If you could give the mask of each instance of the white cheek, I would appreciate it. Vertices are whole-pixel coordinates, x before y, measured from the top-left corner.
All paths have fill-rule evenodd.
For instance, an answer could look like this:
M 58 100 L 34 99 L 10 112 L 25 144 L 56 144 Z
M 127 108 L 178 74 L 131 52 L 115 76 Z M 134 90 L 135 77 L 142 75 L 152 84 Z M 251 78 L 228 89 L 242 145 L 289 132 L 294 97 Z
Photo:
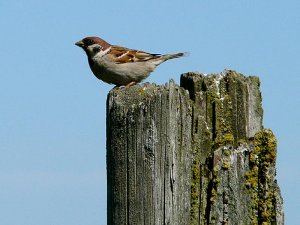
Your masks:
M 98 45 L 94 44 L 95 45 L 91 45 L 87 47 L 87 51 L 88 51 L 90 56 L 92 57 L 96 55 L 98 53 L 94 51 L 94 48 L 102 48 Z
M 95 55 L 98 59 L 99 58 L 105 55 L 110 51 L 111 47 L 108 48 L 104 51 L 102 51 L 102 50 L 96 53 Z

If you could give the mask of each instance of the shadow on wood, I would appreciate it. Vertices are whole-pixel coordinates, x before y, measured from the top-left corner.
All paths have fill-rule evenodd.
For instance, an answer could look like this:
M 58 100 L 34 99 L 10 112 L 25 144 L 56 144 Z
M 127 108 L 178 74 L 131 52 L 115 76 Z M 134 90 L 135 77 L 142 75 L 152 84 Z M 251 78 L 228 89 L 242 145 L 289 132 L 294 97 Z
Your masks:
M 221 74 L 205 76 L 201 74 L 189 73 L 181 75 L 181 88 L 172 81 L 167 85 L 159 86 L 151 84 L 137 85 L 127 89 L 110 90 L 107 101 L 107 136 L 108 224 L 146 224 L 264 224 L 283 224 L 283 212 L 282 199 L 275 179 L 276 139 L 272 132 L 262 127 L 262 103 L 258 77 L 246 77 L 233 71 L 226 71 Z

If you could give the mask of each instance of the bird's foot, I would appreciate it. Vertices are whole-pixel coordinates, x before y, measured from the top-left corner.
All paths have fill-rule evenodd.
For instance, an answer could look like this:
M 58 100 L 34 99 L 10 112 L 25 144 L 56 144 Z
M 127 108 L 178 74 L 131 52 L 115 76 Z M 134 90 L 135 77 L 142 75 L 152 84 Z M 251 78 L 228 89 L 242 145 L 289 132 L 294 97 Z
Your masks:
M 121 86 L 117 85 L 112 89 L 115 90 L 119 90 L 121 88 L 119 87 Z
M 133 81 L 129 83 L 124 87 L 127 88 L 128 88 L 136 84 L 136 83 L 137 82 Z

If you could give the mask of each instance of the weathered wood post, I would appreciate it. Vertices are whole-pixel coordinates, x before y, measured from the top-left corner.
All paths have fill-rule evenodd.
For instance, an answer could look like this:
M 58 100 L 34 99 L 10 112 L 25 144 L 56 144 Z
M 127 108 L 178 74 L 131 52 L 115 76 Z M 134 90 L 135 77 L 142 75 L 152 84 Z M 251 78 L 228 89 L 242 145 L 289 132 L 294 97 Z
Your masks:
M 159 86 L 151 84 L 137 85 L 130 88 L 113 90 L 109 93 L 107 101 L 107 139 L 108 223 L 113 225 L 134 224 L 141 225 L 172 224 L 283 224 L 283 205 L 280 191 L 275 179 L 276 139 L 271 130 L 263 129 L 262 122 L 263 111 L 258 77 L 246 77 L 233 71 L 226 71 L 222 74 L 205 76 L 201 74 L 188 73 L 181 76 L 181 88 L 172 81 L 167 85 Z

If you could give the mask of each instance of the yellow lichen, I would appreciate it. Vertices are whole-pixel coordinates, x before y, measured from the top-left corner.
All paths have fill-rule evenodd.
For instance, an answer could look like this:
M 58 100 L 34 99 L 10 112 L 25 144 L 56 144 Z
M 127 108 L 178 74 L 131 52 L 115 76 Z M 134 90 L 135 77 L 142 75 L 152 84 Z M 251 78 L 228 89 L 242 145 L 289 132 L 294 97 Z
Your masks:
M 230 159 L 226 159 L 228 158 L 224 159 L 222 167 L 224 170 L 228 170 L 230 167 L 231 166 Z
M 267 184 L 271 182 L 270 178 L 271 179 L 269 171 L 271 166 L 275 165 L 276 155 L 276 139 L 271 130 L 265 129 L 255 134 L 254 141 L 254 150 L 250 153 L 249 162 L 250 170 L 245 173 L 245 186 L 249 189 L 251 193 L 252 205 L 252 220 L 253 224 L 271 224 L 274 219 L 274 205 L 273 207 L 274 193 L 270 190 L 271 186 L 270 188 Z
M 226 156 L 230 156 L 231 155 L 231 151 L 229 149 L 225 149 L 227 150 L 224 150 L 223 154 Z
M 193 163 L 192 171 L 192 175 L 191 194 L 191 220 L 190 220 L 192 225 L 193 224 L 197 213 L 198 211 L 199 203 L 199 199 L 200 195 L 199 191 L 200 173 L 199 169 L 200 169 L 199 161 L 197 160 L 196 159 Z

